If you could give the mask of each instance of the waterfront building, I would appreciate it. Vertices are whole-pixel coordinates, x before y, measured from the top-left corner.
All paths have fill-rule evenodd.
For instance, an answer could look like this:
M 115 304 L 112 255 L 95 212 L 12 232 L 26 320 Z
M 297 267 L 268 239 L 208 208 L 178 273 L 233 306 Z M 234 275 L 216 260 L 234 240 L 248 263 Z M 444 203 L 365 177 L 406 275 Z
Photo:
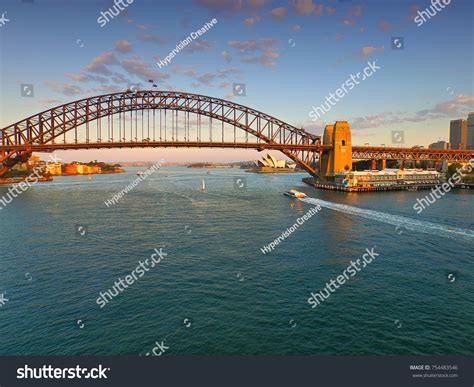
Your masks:
M 449 149 L 449 143 L 445 141 L 441 140 L 439 141 L 438 141 L 429 145 L 428 148 L 430 149 L 434 149 L 445 150 Z
M 49 174 L 54 175 L 61 175 L 62 173 L 62 164 L 60 163 L 49 163 L 46 165 L 46 169 Z
M 77 164 L 67 164 L 65 167 L 65 172 L 66 174 L 70 174 L 74 175 L 78 173 L 77 168 Z
M 291 172 L 295 172 L 296 168 L 296 164 L 292 163 L 288 163 L 284 160 L 278 160 L 273 156 L 267 153 L 267 156 L 261 159 L 256 162 L 257 166 L 248 170 L 249 172 L 262 173 L 276 173 Z
M 348 189 L 387 187 L 387 188 L 399 186 L 404 186 L 408 187 L 416 185 L 430 185 L 434 186 L 445 181 L 445 175 L 435 170 L 407 169 L 385 169 L 380 171 L 375 170 L 357 171 L 353 171 L 335 174 L 335 183 L 337 188 Z
M 467 120 L 463 119 L 459 119 L 455 120 L 450 120 L 450 136 L 449 141 L 452 149 L 466 149 L 467 143 Z
M 259 166 L 264 167 L 279 168 L 283 168 L 287 167 L 287 164 L 285 160 L 278 160 L 273 156 L 271 154 L 267 154 L 267 157 L 263 157 L 262 159 L 257 161 L 258 165 Z
M 90 173 L 99 174 L 102 172 L 102 168 L 99 166 L 95 165 L 90 168 L 92 168 L 92 172 Z
M 99 166 L 95 165 L 91 166 L 78 163 L 73 163 L 75 164 L 69 164 L 65 166 L 65 174 L 78 175 L 98 174 L 102 173 L 102 168 Z
M 32 155 L 27 162 L 27 169 L 32 169 L 46 165 L 45 164 L 45 162 L 41 160 L 40 156 Z
M 466 148 L 469 149 L 474 149 L 474 112 L 470 112 L 468 115 L 467 122 L 467 133 Z

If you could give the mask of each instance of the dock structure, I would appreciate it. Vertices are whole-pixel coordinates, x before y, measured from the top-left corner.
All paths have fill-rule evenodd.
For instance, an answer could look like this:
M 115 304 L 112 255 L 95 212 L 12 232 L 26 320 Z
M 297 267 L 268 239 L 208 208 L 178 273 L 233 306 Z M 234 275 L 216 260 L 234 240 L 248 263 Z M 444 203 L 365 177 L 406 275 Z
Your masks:
M 347 187 L 336 185 L 336 183 L 328 181 L 319 181 L 314 178 L 309 177 L 301 179 L 304 183 L 319 189 L 330 190 L 342 191 L 347 192 L 368 192 L 391 191 L 406 191 L 429 190 L 435 188 L 438 184 L 431 183 L 409 184 L 411 185 L 403 184 L 395 184 L 388 186 L 365 186 Z M 460 185 L 459 184 L 459 188 L 465 188 Z

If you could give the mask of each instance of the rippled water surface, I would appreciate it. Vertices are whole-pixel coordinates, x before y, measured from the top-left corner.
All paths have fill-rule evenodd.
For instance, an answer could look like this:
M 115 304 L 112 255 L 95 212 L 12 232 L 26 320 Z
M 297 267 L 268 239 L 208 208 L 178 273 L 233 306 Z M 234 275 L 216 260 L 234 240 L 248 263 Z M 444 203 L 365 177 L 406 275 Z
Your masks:
M 427 191 L 351 194 L 316 190 L 301 183 L 302 174 L 278 175 L 254 175 L 237 169 L 211 170 L 164 167 L 139 185 L 115 206 L 107 208 L 103 202 L 136 178 L 136 167 L 123 174 L 57 178 L 54 182 L 38 185 L 21 195 L 0 212 L 0 291 L 8 301 L 0 309 L 0 354 L 146 354 L 158 342 L 166 339 L 169 354 L 217 355 L 350 354 L 474 354 L 474 244 L 472 240 L 474 197 L 472 192 L 460 190 L 450 193 L 419 215 L 411 207 Z M 314 309 L 306 302 L 311 293 L 322 290 L 327 282 L 341 274 L 350 263 L 372 247 L 381 255 L 337 290 L 323 303 Z M 169 255 L 101 309 L 96 302 L 99 294 L 112 287 L 115 280 L 128 274 L 160 247 Z M 297 188 L 326 205 L 268 254 L 263 254 L 260 249 L 271 242 L 318 202 L 300 202 L 281 195 L 282 191 Z M 243 190 L 235 183 L 235 178 L 247 179 Z M 202 178 L 206 183 L 206 192 L 200 191 Z M 0 196 L 8 189 L 0 186 Z

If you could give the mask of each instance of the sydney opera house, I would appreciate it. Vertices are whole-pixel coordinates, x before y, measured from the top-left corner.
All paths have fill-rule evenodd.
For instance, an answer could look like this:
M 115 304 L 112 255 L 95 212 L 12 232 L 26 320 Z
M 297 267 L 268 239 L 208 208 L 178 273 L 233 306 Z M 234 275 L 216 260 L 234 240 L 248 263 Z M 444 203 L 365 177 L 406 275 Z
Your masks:
M 256 161 L 256 166 L 248 170 L 249 172 L 264 173 L 285 173 L 298 171 L 296 169 L 296 164 L 292 163 L 288 163 L 287 161 L 283 160 L 279 160 L 270 154 L 267 154 L 267 156 L 261 159 Z

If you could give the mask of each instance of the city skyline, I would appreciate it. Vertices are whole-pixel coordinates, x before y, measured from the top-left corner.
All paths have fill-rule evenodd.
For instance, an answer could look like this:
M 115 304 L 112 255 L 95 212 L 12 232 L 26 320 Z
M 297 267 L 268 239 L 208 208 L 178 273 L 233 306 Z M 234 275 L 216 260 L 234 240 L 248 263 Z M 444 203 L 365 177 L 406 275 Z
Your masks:
M 465 32 L 473 6 L 469 1 L 452 2 L 418 27 L 414 19 L 431 3 L 415 3 L 411 1 L 381 3 L 374 1 L 357 2 L 267 1 L 223 1 L 201 0 L 177 3 L 163 2 L 159 14 L 151 15 L 147 10 L 151 3 L 133 2 L 102 26 L 97 19 L 115 6 L 111 1 L 98 1 L 80 5 L 59 5 L 52 1 L 25 3 L 7 0 L 3 5 L 10 20 L 0 30 L 2 58 L 1 79 L 5 98 L 0 102 L 2 127 L 54 106 L 94 95 L 123 91 L 131 84 L 141 84 L 141 88 L 150 88 L 152 79 L 159 90 L 180 90 L 221 98 L 252 107 L 316 134 L 322 134 L 325 124 L 345 119 L 351 124 L 354 144 L 392 145 L 391 131 L 404 131 L 404 146 L 428 145 L 440 139 L 449 141 L 449 123 L 473 110 L 472 54 L 466 54 L 474 38 Z M 150 150 L 129 150 L 58 152 L 65 161 L 99 159 L 107 161 L 152 160 L 162 157 L 170 161 L 237 161 L 259 158 L 254 150 Z M 313 106 L 318 106 L 347 79 L 375 61 L 381 69 L 349 91 L 314 123 L 309 114 Z M 211 27 L 177 52 L 166 66 L 158 66 L 179 43 L 214 19 Z M 428 61 L 437 61 L 440 67 L 452 70 L 440 75 L 435 68 L 423 66 Z M 233 83 L 244 84 L 246 96 L 233 96 Z M 21 96 L 20 88 L 31 84 L 33 97 Z M 25 52 L 36 61 L 23 60 Z M 75 17 L 64 18 L 65 11 Z M 452 58 L 464 58 L 453 63 Z

